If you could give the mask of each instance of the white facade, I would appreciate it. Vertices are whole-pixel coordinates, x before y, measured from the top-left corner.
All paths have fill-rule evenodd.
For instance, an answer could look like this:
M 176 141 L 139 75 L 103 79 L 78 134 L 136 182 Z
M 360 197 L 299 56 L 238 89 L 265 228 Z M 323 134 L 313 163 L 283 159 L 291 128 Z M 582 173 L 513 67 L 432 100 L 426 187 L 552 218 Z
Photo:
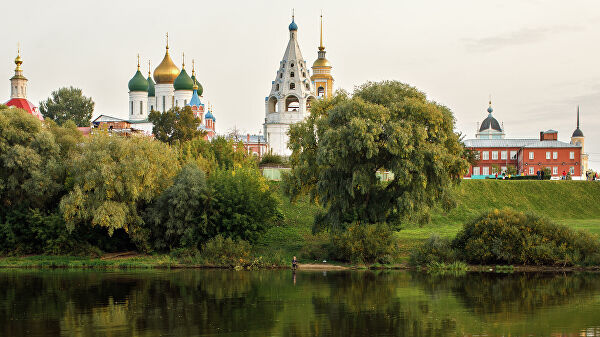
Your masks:
M 168 84 L 156 84 L 155 86 L 156 110 L 162 112 L 166 112 L 174 106 L 174 88 L 172 83 Z
M 129 91 L 129 120 L 145 120 L 148 116 L 148 93 L 144 91 Z
M 297 39 L 297 26 L 293 21 L 290 27 L 290 39 L 277 73 L 270 92 L 265 101 L 265 115 L 264 132 L 269 148 L 274 154 L 286 156 L 291 155 L 291 151 L 287 146 L 289 139 L 287 133 L 291 124 L 301 121 L 309 114 L 311 101 L 316 98 L 308 67 L 301 54 Z
M 148 113 L 149 113 L 153 110 L 157 110 L 156 101 L 156 97 L 154 96 L 149 96 L 147 101 Z
M 176 90 L 174 93 L 175 106 L 182 108 L 186 106 L 190 103 L 193 93 L 193 91 L 189 90 Z

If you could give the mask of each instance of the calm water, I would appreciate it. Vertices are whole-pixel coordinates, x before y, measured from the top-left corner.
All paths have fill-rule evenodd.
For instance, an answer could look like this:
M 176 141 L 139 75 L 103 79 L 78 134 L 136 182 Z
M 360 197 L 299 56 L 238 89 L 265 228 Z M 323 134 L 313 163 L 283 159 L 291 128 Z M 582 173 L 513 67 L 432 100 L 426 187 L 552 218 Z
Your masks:
M 215 270 L 114 272 L 1 270 L 0 275 L 0 336 L 324 336 L 452 336 L 475 335 L 502 336 L 600 336 L 600 274 L 516 274 L 508 275 L 471 273 L 461 276 L 434 276 L 421 273 L 399 272 L 299 272 L 294 277 L 290 271 L 268 271 L 240 272 Z

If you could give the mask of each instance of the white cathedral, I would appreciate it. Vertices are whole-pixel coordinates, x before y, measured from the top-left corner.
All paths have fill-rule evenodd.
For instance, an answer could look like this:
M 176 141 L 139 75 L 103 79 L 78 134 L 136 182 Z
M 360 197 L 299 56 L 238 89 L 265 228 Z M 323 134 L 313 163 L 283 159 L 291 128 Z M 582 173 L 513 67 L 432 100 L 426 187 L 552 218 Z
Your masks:
M 289 139 L 288 132 L 290 125 L 302 121 L 309 113 L 312 100 L 323 97 L 330 97 L 333 93 L 333 78 L 331 74 L 331 65 L 325 57 L 325 49 L 323 45 L 322 20 L 321 15 L 321 29 L 320 42 L 317 60 L 312 65 L 312 77 L 306 62 L 303 58 L 297 41 L 298 27 L 293 16 L 289 28 L 290 38 L 282 60 L 277 71 L 276 77 L 272 84 L 270 93 L 265 99 L 265 114 L 264 133 L 269 150 L 274 154 L 289 156 L 292 151 L 287 147 Z

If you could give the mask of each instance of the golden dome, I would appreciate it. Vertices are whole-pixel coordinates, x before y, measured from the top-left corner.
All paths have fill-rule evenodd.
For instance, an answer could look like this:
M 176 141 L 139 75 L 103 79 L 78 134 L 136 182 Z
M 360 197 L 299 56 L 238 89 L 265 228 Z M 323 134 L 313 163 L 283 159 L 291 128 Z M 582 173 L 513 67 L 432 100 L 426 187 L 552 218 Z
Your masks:
M 155 70 L 153 76 L 156 84 L 172 84 L 180 73 L 180 71 L 174 63 L 170 57 L 168 49 L 168 46 L 167 46 L 165 55 L 162 61 Z
M 313 64 L 313 68 L 318 67 L 332 67 L 331 63 L 325 58 L 318 58 Z

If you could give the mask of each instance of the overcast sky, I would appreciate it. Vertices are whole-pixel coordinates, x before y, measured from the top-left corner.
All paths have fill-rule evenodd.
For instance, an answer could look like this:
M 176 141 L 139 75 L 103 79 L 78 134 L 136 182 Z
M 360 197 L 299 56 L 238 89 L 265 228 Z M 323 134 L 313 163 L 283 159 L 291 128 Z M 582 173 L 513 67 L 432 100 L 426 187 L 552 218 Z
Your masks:
M 94 115 L 104 114 L 127 118 L 128 82 L 135 72 L 137 52 L 141 56 L 143 73 L 147 75 L 147 62 L 150 58 L 153 68 L 163 59 L 166 31 L 169 35 L 172 59 L 180 66 L 182 51 L 186 54 L 186 68 L 191 69 L 191 57 L 196 60 L 197 75 L 204 88 L 204 97 L 214 105 L 218 132 L 225 132 L 234 126 L 245 132 L 258 133 L 264 118 L 264 102 L 288 41 L 291 9 L 295 8 L 300 48 L 309 65 L 316 59 L 319 34 L 319 13 L 324 12 L 324 41 L 335 79 L 335 87 L 350 90 L 366 81 L 397 80 L 416 86 L 434 100 L 451 108 L 457 120 L 457 129 L 473 138 L 477 124 L 486 117 L 488 95 L 492 96 L 495 117 L 504 124 L 508 138 L 537 138 L 541 130 L 558 129 L 560 140 L 567 141 L 575 128 L 577 104 L 581 110 L 581 128 L 585 135 L 592 168 L 600 168 L 600 1 L 475 0 L 403 1 L 355 1 L 351 0 L 303 1 L 109 1 L 21 1 L 5 1 L 1 27 L 0 74 L 7 80 L 0 88 L 0 100 L 8 100 L 10 93 L 9 79 L 13 74 L 17 43 L 21 42 L 24 74 L 29 80 L 28 98 L 37 105 L 59 87 L 72 85 L 80 88 L 97 103 Z

